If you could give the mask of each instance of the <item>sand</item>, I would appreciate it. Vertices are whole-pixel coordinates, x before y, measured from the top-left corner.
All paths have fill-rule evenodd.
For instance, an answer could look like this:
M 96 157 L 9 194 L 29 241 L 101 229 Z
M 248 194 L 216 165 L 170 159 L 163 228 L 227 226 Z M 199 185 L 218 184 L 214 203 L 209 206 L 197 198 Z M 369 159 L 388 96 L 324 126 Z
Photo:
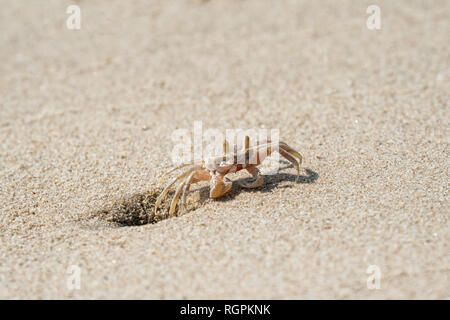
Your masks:
M 133 298 L 142 299 L 418 299 L 450 299 L 449 139 L 450 53 L 450 3 L 446 1 L 375 1 L 381 9 L 381 29 L 369 30 L 366 25 L 368 1 L 33 1 L 0 0 L 0 297 L 1 299 Z M 176 217 L 152 220 L 149 214 L 159 177 L 171 166 L 172 132 L 181 128 L 192 130 L 195 121 L 202 121 L 204 129 L 253 128 L 280 129 L 280 137 L 304 155 L 302 177 L 295 183 L 295 169 L 283 162 L 279 174 L 267 176 L 263 187 L 249 192 L 234 184 L 231 193 L 220 201 L 208 199 L 208 187 L 204 184 L 194 187 L 189 197 L 189 207 Z M 72 3 L 81 6 L 81 30 L 68 30 L 66 7 Z M 379 270 L 379 289 L 368 278 L 377 274 Z

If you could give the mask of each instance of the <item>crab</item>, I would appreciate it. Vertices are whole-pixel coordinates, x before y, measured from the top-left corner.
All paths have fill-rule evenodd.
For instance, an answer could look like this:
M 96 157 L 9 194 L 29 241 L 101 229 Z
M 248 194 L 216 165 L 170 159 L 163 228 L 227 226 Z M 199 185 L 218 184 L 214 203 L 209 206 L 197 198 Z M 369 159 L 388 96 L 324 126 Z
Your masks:
M 169 216 L 173 216 L 176 210 L 176 208 L 181 196 L 182 204 L 185 205 L 187 195 L 192 184 L 202 181 L 210 181 L 210 198 L 215 199 L 222 197 L 232 188 L 232 182 L 226 175 L 237 172 L 244 169 L 248 171 L 255 180 L 252 182 L 238 182 L 243 188 L 258 188 L 263 184 L 264 179 L 257 167 L 278 147 L 276 151 L 293 165 L 297 171 L 297 180 L 300 174 L 300 167 L 303 156 L 284 142 L 272 142 L 268 140 L 249 149 L 249 136 L 246 136 L 244 150 L 238 151 L 236 147 L 233 153 L 228 153 L 228 143 L 225 139 L 223 143 L 223 155 L 209 158 L 205 160 L 193 161 L 176 166 L 164 174 L 159 183 L 161 184 L 166 176 L 175 171 L 184 168 L 189 167 L 176 177 L 170 181 L 157 198 L 154 209 L 156 216 L 158 208 L 170 189 L 174 184 L 179 183 L 170 205 Z

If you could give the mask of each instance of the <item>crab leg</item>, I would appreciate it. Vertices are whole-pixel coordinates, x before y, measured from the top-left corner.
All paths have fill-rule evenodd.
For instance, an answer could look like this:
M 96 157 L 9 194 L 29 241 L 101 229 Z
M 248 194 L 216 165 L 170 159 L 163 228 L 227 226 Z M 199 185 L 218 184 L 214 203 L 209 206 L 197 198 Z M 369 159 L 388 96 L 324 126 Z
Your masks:
M 297 172 L 297 176 L 296 180 L 297 182 L 300 175 L 300 165 L 302 161 L 302 157 L 299 153 L 283 142 L 278 143 L 278 151 L 278 152 L 292 164 L 296 168 Z M 263 161 L 265 157 L 270 155 L 274 151 L 271 149 L 277 145 L 277 143 L 273 143 L 269 141 L 267 143 L 259 145 L 256 151 L 257 153 L 257 165 Z M 246 188 L 254 188 L 258 187 L 263 183 L 263 179 L 258 170 L 255 166 L 246 167 L 247 171 L 256 179 L 253 183 L 249 184 L 243 182 L 239 182 L 240 185 Z M 248 153 L 248 140 L 246 136 L 245 152 Z
M 256 188 L 262 185 L 264 181 L 264 179 L 259 170 L 256 166 L 249 166 L 251 167 L 246 167 L 246 169 L 255 179 L 255 181 L 251 183 L 241 182 L 238 181 L 238 182 L 242 187 L 247 188 Z
M 282 141 L 281 141 L 278 143 L 279 147 L 280 147 L 291 153 L 296 157 L 298 158 L 300 163 L 301 163 L 302 156 L 296 151 L 292 148 L 286 143 Z M 276 143 L 271 141 L 272 140 L 266 140 L 265 143 L 258 145 L 257 148 L 261 148 L 265 146 L 265 147 L 269 148 L 273 146 L 276 146 Z
M 291 157 L 290 158 L 294 157 L 294 159 L 296 163 L 298 158 L 298 164 L 299 166 L 302 162 L 302 155 L 288 145 L 284 142 L 279 142 L 278 145 L 278 151 L 282 150 L 286 154 L 290 155 Z M 259 153 L 266 148 L 266 156 L 268 156 L 273 152 L 272 147 L 277 146 L 277 143 L 272 143 L 269 139 L 266 143 L 259 146 L 258 147 L 258 164 L 264 160 L 264 156 Z M 292 162 L 288 157 L 286 157 L 288 160 Z
M 297 161 L 291 154 L 284 150 L 280 148 L 279 151 L 280 154 L 290 162 L 296 168 L 297 172 L 297 176 L 296 181 L 298 181 L 298 177 L 300 176 L 300 171 L 299 164 Z
M 182 204 L 185 205 L 186 203 L 186 198 L 187 194 L 189 191 L 191 183 L 195 183 L 196 181 L 195 177 L 194 177 L 196 172 L 192 172 L 185 181 L 186 181 L 184 187 L 183 186 L 182 197 Z
M 193 171 L 197 170 L 200 168 L 202 168 L 202 166 L 195 166 L 187 170 L 177 177 L 172 180 L 171 181 L 161 193 L 158 197 L 155 204 L 155 211 L 154 209 L 155 215 L 157 214 L 157 210 L 163 199 L 165 197 L 169 190 L 171 186 L 181 179 L 185 178 L 185 177 Z
M 196 171 L 192 176 L 191 178 L 186 180 L 187 182 L 183 189 L 182 197 L 181 197 L 183 205 L 187 204 L 186 203 L 186 198 L 190 188 L 190 185 L 198 182 L 204 180 L 204 181 L 208 181 L 212 178 L 211 177 L 209 173 L 205 171 Z
M 187 178 L 185 181 L 180 184 L 176 190 L 175 194 L 171 202 L 169 213 L 169 216 L 173 216 L 174 211 L 175 213 L 176 206 L 180 197 L 184 186 L 185 186 Z M 187 177 L 190 178 L 191 176 Z
M 296 151 L 284 142 L 280 142 L 279 146 L 284 150 L 288 152 L 293 156 L 297 158 L 298 158 L 298 163 L 301 164 L 302 162 L 302 155 Z
M 184 205 L 186 205 L 186 198 L 190 188 L 190 184 L 189 183 L 185 185 L 183 189 L 182 195 L 181 197 L 183 206 Z
M 166 176 L 173 172 L 177 170 L 196 163 L 201 163 L 198 161 L 190 161 L 192 162 L 182 164 L 173 168 L 168 171 L 160 178 L 159 183 L 160 184 Z
M 179 185 L 172 200 L 169 212 L 169 216 L 172 216 L 175 211 L 176 207 L 176 206 L 182 194 L 183 200 L 182 198 L 182 203 L 185 204 L 186 193 L 189 189 L 191 183 L 195 182 L 200 181 L 200 179 L 196 179 L 196 171 L 192 172 L 191 172 L 189 176 Z M 210 177 L 208 173 L 207 177 L 205 176 L 204 176 L 208 181 Z

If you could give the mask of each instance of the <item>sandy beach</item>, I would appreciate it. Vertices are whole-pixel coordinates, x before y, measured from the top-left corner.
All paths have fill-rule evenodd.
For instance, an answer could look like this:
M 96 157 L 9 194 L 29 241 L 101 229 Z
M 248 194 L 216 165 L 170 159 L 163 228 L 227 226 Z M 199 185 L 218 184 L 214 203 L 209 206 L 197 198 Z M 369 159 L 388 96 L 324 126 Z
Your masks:
M 449 195 L 450 1 L 267 1 L 263 0 L 159 1 L 57 1 L 0 0 L 0 203 L 0 299 L 450 299 L 450 224 Z M 160 178 L 172 165 L 173 133 L 181 128 L 191 132 L 197 120 L 205 129 L 278 129 L 281 139 L 300 152 L 304 157 L 300 178 L 296 182 L 296 170 L 282 159 L 278 174 L 265 174 L 264 186 L 249 191 L 235 181 L 251 176 L 245 173 L 229 176 L 235 182 L 229 194 L 218 200 L 209 199 L 207 182 L 192 186 L 187 205 L 177 216 L 158 219 L 152 216 Z M 69 5 L 80 8 L 80 29 L 68 27 Z M 380 28 L 368 28 L 369 5 L 379 6 Z

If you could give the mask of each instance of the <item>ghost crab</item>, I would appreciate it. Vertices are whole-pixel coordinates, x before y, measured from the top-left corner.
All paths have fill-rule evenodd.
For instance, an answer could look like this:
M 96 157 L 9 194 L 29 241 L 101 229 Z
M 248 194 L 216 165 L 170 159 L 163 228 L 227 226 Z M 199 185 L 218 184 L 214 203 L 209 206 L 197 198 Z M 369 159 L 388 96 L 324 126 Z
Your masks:
M 233 153 L 228 153 L 228 145 L 227 141 L 223 141 L 223 156 L 214 157 L 198 161 L 194 161 L 180 165 L 166 172 L 160 180 L 160 184 L 166 176 L 175 171 L 190 166 L 190 167 L 169 182 L 158 197 L 155 204 L 155 215 L 163 199 L 175 183 L 180 182 L 170 205 L 169 216 L 172 216 L 175 212 L 176 206 L 181 196 L 182 204 L 186 204 L 186 197 L 189 191 L 191 185 L 200 181 L 210 181 L 210 198 L 216 199 L 225 195 L 232 188 L 232 181 L 225 176 L 230 173 L 235 173 L 244 169 L 248 171 L 255 180 L 251 183 L 243 182 L 238 183 L 245 188 L 257 188 L 263 184 L 264 179 L 257 167 L 267 157 L 278 147 L 276 151 L 291 163 L 297 169 L 297 180 L 300 173 L 300 165 L 302 161 L 302 155 L 283 142 L 272 142 L 268 140 L 249 149 L 249 137 L 245 136 L 245 150 L 237 151 L 236 147 Z

